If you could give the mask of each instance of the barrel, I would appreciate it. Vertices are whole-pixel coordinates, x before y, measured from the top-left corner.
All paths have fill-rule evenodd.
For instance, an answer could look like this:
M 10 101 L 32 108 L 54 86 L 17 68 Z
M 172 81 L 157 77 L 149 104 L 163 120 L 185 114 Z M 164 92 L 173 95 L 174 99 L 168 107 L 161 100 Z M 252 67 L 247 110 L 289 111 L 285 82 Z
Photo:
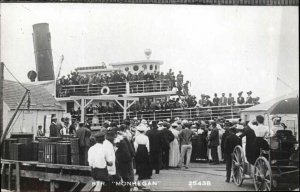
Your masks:
M 71 164 L 71 145 L 69 141 L 61 141 L 57 143 L 56 149 L 56 153 L 57 163 L 60 164 Z
M 50 163 L 55 164 L 56 162 L 56 143 L 52 142 L 45 142 L 44 149 L 45 149 L 44 151 L 45 159 L 45 163 Z
M 57 142 L 62 140 L 62 138 L 60 137 L 49 137 L 49 141 L 53 142 Z
M 13 138 L 9 138 L 11 139 L 7 139 L 7 158 L 9 159 L 13 159 L 14 158 L 13 155 L 13 144 L 16 143 L 17 143 L 17 139 Z
M 23 161 L 27 155 L 25 152 L 25 144 L 23 143 L 12 143 L 12 155 L 13 153 L 12 158 L 14 160 Z
M 32 158 L 33 161 L 38 161 L 39 146 L 39 141 L 33 141 L 32 144 L 32 149 L 33 153 Z
M 79 138 L 70 138 L 71 152 L 71 164 L 74 165 L 79 165 Z
M 12 143 L 17 143 L 17 139 L 7 138 L 9 139 L 5 139 L 4 142 L 3 148 L 1 149 L 2 151 L 2 158 L 5 159 L 12 159 L 12 156 L 10 152 L 12 151 L 11 146 L 12 148 Z
M 49 139 L 47 138 L 39 138 L 38 151 L 38 161 L 41 163 L 45 163 L 45 146 L 48 141 L 49 143 Z
M 33 153 L 32 144 L 33 139 L 31 138 L 16 138 L 18 139 L 18 143 L 23 143 L 24 145 L 24 152 L 26 155 L 23 160 L 26 161 L 31 161 L 33 157 Z

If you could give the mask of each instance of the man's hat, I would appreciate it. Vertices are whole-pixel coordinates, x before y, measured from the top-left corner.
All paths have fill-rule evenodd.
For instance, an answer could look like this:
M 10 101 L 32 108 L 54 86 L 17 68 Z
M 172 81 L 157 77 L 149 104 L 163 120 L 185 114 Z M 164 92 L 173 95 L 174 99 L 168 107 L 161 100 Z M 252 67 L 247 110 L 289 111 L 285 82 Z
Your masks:
M 205 94 L 201 94 L 201 97 L 205 97 Z
M 57 117 L 53 116 L 55 117 L 50 118 L 53 120 L 57 120 Z
M 208 95 L 205 96 L 208 98 L 210 98 L 210 96 Z
M 173 127 L 178 127 L 178 124 L 177 123 L 173 123 L 172 126 Z
M 97 139 L 98 138 L 104 138 L 105 137 L 105 133 L 101 131 L 100 131 L 96 133 L 94 137 Z
M 166 122 L 164 122 L 163 125 L 164 127 L 169 128 L 170 128 L 170 123 Z
M 242 91 L 237 94 L 239 95 L 243 94 L 243 91 Z
M 249 92 L 246 93 L 249 94 L 251 95 L 252 93 L 252 91 L 249 91 Z
M 232 131 L 232 132 L 236 132 L 237 130 L 236 126 L 233 126 L 228 129 Z

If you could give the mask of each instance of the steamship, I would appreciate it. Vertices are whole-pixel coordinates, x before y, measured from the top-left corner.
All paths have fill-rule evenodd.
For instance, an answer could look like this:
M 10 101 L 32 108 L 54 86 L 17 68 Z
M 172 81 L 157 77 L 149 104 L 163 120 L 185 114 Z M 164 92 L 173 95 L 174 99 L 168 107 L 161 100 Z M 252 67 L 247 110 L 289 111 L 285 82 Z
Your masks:
M 227 119 L 232 119 L 239 118 L 239 110 L 249 107 L 249 105 L 216 107 L 200 107 L 173 109 L 144 111 L 134 111 L 129 108 L 137 102 L 141 102 L 148 100 L 155 102 L 168 100 L 173 97 L 178 97 L 178 89 L 170 89 L 168 80 L 141 81 L 119 82 L 109 83 L 106 85 L 90 84 L 80 85 L 69 85 L 57 86 L 53 64 L 51 44 L 51 37 L 48 23 L 33 24 L 33 37 L 36 67 L 36 71 L 29 71 L 28 76 L 32 82 L 25 85 L 28 89 L 37 91 L 37 93 L 31 94 L 31 102 L 27 102 L 28 111 L 24 105 L 24 99 L 28 93 L 27 91 L 21 100 L 22 92 L 17 93 L 21 101 L 14 102 L 19 106 L 13 106 L 11 117 L 15 117 L 19 110 L 23 110 L 23 117 L 27 117 L 20 120 L 27 125 L 20 128 L 30 133 L 11 133 L 9 138 L 6 137 L 7 131 L 2 137 L 5 138 L 1 162 L 1 187 L 10 190 L 15 190 L 18 192 L 25 189 L 30 190 L 38 190 L 43 189 L 53 191 L 57 190 L 78 191 L 89 191 L 93 188 L 92 180 L 90 176 L 90 167 L 79 165 L 78 160 L 78 140 L 71 138 L 67 138 L 64 142 L 49 138 L 45 139 L 36 137 L 38 123 L 43 125 L 45 136 L 49 136 L 49 127 L 52 116 L 62 117 L 70 116 L 73 109 L 80 108 L 79 118 L 82 123 L 88 119 L 92 119 L 93 128 L 97 128 L 106 120 L 121 122 L 125 118 L 134 118 L 150 120 L 164 120 L 168 118 L 172 119 L 177 117 L 182 119 L 193 120 L 210 120 L 221 116 Z M 74 70 L 80 74 L 108 74 L 118 70 L 126 75 L 129 71 L 133 74 L 141 72 L 148 73 L 160 72 L 163 61 L 149 59 L 151 55 L 151 50 L 145 50 L 146 59 L 137 61 L 110 63 L 108 67 L 101 65 L 99 66 L 79 67 Z M 86 112 L 86 108 L 90 106 L 95 106 L 107 102 L 112 103 L 116 103 L 122 108 L 122 112 L 100 113 L 96 110 L 91 114 Z M 9 88 L 14 88 L 20 86 L 11 82 L 5 82 Z M 9 123 L 5 129 L 8 130 L 14 126 Z M 39 92 L 43 92 L 43 98 L 39 98 Z M 180 95 L 184 98 L 188 95 Z M 50 98 L 47 94 L 53 95 Z M 34 141 L 34 137 L 39 140 Z

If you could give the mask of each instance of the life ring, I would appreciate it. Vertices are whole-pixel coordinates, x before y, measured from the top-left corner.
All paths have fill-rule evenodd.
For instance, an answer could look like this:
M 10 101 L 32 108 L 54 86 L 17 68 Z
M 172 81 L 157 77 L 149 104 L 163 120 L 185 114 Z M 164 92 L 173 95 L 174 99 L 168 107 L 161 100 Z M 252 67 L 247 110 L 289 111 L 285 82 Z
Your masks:
M 110 90 L 108 86 L 103 86 L 101 90 L 101 94 L 104 95 L 108 95 L 110 92 Z

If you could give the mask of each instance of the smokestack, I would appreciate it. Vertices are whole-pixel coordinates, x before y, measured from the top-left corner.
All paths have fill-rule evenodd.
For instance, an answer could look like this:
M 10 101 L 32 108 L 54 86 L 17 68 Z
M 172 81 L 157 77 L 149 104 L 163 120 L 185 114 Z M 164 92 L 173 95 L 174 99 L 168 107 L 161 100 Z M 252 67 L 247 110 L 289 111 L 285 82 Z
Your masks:
M 37 24 L 33 24 L 33 38 L 35 57 L 37 76 L 37 80 L 40 81 L 54 80 L 55 79 L 53 63 L 51 44 L 51 38 L 49 30 L 49 24 L 47 23 L 41 23 Z

